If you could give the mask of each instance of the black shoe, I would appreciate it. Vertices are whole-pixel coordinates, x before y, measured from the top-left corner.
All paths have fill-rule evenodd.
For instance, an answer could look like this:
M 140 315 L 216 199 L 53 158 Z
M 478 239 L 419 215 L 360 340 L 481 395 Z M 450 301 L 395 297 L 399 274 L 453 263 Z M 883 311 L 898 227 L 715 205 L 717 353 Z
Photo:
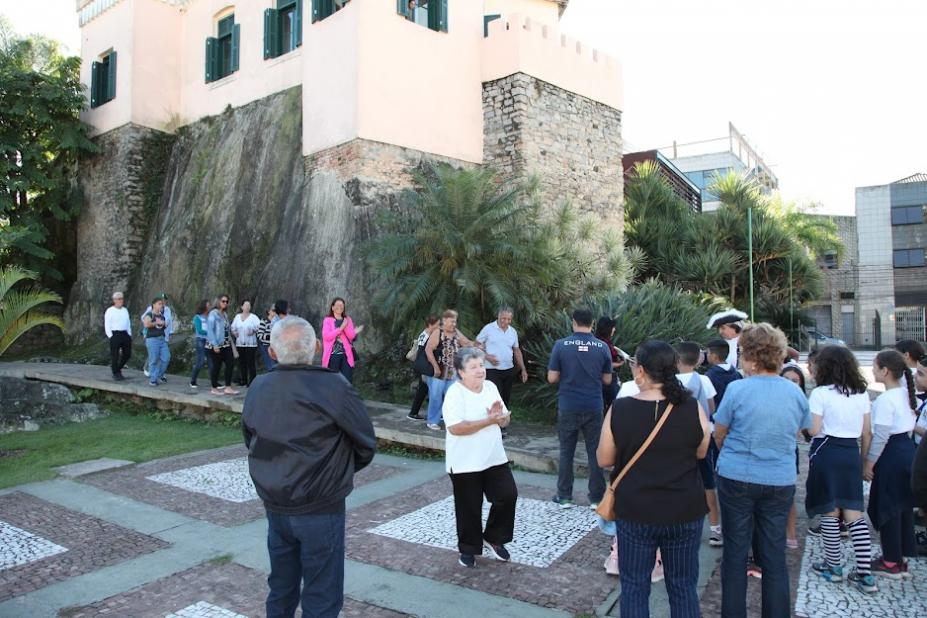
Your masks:
M 163 383 L 167 383 L 167 378 L 165 376 L 161 376 L 160 378 L 160 382 Z
M 502 439 L 506 439 L 507 437 L 507 428 L 501 428 L 501 435 Z
M 460 565 L 469 568 L 475 568 L 475 556 L 472 554 L 467 554 L 461 553 L 458 561 Z
M 115 373 L 117 374 L 113 374 L 113 379 L 116 381 L 121 381 L 125 379 L 123 375 L 120 373 Z
M 424 420 L 424 417 L 423 417 L 418 414 L 414 414 L 410 412 L 411 413 L 407 414 L 407 418 L 411 420 L 420 421 Z
M 511 558 L 510 554 L 503 544 L 496 545 L 484 540 L 484 545 L 489 549 L 492 556 L 496 559 L 505 562 L 509 562 Z

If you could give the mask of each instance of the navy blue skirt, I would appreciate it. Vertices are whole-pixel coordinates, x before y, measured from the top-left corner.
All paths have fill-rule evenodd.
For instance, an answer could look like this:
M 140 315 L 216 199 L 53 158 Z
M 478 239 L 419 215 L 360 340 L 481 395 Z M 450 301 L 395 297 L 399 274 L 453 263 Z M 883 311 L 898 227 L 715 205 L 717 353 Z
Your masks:
M 699 468 L 702 478 L 705 490 L 716 490 L 716 465 L 718 453 L 719 452 L 713 436 L 709 440 L 709 446 L 705 458 L 699 460 Z
M 890 437 L 874 467 L 874 476 L 871 487 L 867 512 L 874 528 L 878 530 L 898 515 L 915 507 L 911 486 L 911 473 L 916 447 L 907 433 L 900 433 Z
M 862 511 L 864 506 L 862 464 L 857 439 L 826 436 L 812 440 L 809 455 L 809 469 L 806 485 L 806 510 L 809 517 L 829 513 L 837 509 L 844 509 Z

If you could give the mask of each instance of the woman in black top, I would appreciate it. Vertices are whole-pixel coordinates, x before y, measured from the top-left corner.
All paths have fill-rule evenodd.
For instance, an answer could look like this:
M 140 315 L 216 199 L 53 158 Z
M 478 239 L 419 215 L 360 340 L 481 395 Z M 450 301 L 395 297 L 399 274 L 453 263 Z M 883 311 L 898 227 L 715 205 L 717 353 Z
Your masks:
M 707 508 L 698 462 L 707 452 L 710 434 L 706 414 L 676 378 L 676 351 L 663 341 L 648 341 L 641 345 L 631 363 L 632 374 L 640 390 L 639 395 L 615 400 L 605 419 L 597 453 L 598 464 L 604 467 L 613 466 L 612 481 L 640 448 L 671 404 L 670 415 L 648 448 L 629 470 L 615 491 L 615 516 L 617 525 L 622 592 L 620 601 L 621 617 L 649 617 L 650 576 L 655 564 L 657 548 L 661 552 L 672 617 L 679 618 L 700 616 L 697 588 L 699 547 Z

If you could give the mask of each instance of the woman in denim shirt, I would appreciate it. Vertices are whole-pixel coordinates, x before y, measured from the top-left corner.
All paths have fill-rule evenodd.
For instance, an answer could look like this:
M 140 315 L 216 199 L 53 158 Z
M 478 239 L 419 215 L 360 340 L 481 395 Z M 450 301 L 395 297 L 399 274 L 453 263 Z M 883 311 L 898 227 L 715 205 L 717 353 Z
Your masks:
M 715 417 L 715 437 L 720 449 L 717 465 L 719 497 L 723 523 L 722 590 L 722 616 L 726 618 L 746 618 L 747 559 L 754 530 L 757 538 L 758 562 L 763 566 L 762 589 L 762 617 L 791 616 L 789 582 L 786 561 L 786 522 L 793 501 L 797 476 L 795 464 L 796 438 L 800 430 L 811 426 L 810 411 L 806 397 L 794 383 L 778 375 L 788 343 L 782 331 L 764 322 L 746 327 L 739 340 L 741 359 L 747 378 L 730 383 Z

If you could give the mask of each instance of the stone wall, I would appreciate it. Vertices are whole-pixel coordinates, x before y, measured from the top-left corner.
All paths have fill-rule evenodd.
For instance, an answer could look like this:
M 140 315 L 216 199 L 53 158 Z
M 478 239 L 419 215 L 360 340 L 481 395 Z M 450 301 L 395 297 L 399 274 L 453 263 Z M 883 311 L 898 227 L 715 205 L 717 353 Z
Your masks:
M 570 92 L 522 73 L 483 84 L 484 124 L 484 163 L 498 167 L 506 180 L 522 179 L 531 174 L 539 176 L 541 192 L 551 202 L 567 199 L 581 211 L 592 213 L 619 230 L 623 230 L 623 185 L 621 125 L 621 111 Z
M 173 141 L 172 137 L 154 130 L 129 124 L 106 134 L 95 140 L 101 151 L 80 161 L 80 185 L 84 195 L 83 207 L 77 222 L 77 278 L 69 296 L 69 304 L 65 314 L 66 334 L 70 340 L 82 339 L 88 334 L 102 334 L 102 316 L 114 290 L 131 291 L 133 277 L 145 251 L 145 241 L 151 221 L 160 201 L 166 156 Z

